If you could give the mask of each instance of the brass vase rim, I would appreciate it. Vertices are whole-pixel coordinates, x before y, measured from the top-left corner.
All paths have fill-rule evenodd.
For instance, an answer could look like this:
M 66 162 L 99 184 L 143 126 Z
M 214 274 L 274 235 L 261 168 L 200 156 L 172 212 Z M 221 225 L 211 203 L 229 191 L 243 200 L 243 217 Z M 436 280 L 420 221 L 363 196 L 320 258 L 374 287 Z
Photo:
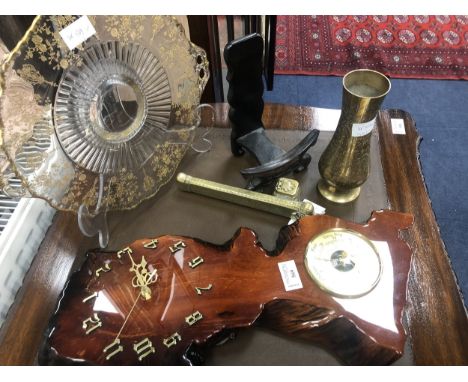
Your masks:
M 357 69 L 350 71 L 343 76 L 342 84 L 344 89 L 348 92 L 354 96 L 361 98 L 374 99 L 382 98 L 384 97 L 390 92 L 391 88 L 391 82 L 389 78 L 384 74 L 378 71 L 370 69 L 362 68 L 358 69 Z M 379 76 L 379 77 L 383 77 L 387 84 L 387 90 L 381 94 L 377 96 L 362 96 L 352 91 L 346 86 L 345 82 L 346 78 L 356 72 L 370 72 L 375 74 Z

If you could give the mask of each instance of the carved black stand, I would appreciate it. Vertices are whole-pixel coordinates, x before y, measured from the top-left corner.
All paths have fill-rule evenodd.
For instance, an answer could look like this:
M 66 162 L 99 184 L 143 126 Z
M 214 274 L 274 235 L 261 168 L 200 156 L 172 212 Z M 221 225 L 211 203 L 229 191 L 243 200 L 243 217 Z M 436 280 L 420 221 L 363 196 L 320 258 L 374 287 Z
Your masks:
M 270 183 L 276 179 L 287 174 L 292 171 L 297 172 L 304 170 L 311 161 L 311 156 L 305 152 L 317 141 L 319 130 L 313 130 L 297 145 L 287 152 L 277 146 L 267 137 L 262 121 L 262 115 L 264 106 L 263 97 L 264 88 L 262 74 L 263 38 L 258 34 L 251 34 L 226 44 L 224 51 L 224 57 L 228 68 L 227 79 L 229 86 L 227 98 L 230 106 L 229 115 L 232 130 L 231 135 L 231 151 L 236 156 L 243 155 L 246 150 L 256 157 L 260 165 L 242 170 L 241 174 L 248 180 L 247 189 L 254 189 Z

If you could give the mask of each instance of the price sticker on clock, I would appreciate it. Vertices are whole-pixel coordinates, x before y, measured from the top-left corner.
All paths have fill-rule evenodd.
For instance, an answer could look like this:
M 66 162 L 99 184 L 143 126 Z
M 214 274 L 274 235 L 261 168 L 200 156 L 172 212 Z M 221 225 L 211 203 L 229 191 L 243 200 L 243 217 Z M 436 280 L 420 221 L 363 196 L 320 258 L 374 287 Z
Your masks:
M 286 291 L 289 291 L 303 288 L 299 273 L 294 260 L 287 261 L 278 263 L 278 265 L 280 272 L 284 285 Z

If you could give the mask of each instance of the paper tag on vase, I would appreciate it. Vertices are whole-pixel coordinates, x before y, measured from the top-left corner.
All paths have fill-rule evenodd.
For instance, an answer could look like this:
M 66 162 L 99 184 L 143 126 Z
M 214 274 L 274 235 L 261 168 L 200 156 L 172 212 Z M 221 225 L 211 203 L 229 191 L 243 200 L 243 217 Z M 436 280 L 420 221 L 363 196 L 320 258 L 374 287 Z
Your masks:
M 354 123 L 352 126 L 352 137 L 360 137 L 364 136 L 368 134 L 372 131 L 375 124 L 376 117 L 370 121 L 363 123 Z

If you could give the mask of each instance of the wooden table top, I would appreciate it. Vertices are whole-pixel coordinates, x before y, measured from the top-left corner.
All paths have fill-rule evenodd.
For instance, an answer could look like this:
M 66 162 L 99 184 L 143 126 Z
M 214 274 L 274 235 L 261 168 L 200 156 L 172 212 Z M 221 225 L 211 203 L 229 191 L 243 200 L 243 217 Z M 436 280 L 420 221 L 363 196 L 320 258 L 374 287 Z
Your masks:
M 419 139 L 414 122 L 409 114 L 400 110 L 381 111 L 378 120 L 378 129 L 381 160 L 390 209 L 411 213 L 416 218 L 413 226 L 402 235 L 414 250 L 408 286 L 408 301 L 404 320 L 407 327 L 415 365 L 468 365 L 468 318 L 435 218 L 420 169 L 418 149 Z M 97 240 L 83 237 L 76 223 L 76 216 L 69 213 L 57 212 L 52 225 L 49 229 L 0 332 L 0 365 L 32 365 L 37 363 L 37 353 L 48 321 L 55 308 L 58 297 L 72 271 L 80 264 L 87 249 L 97 246 Z M 327 121 L 327 111 L 322 109 L 274 104 L 266 104 L 263 117 L 265 128 L 288 129 L 320 129 Z M 217 104 L 215 126 L 228 127 L 228 104 Z M 391 118 L 405 119 L 406 135 L 393 135 L 391 128 Z M 204 122 L 208 121 L 208 115 L 204 115 Z

